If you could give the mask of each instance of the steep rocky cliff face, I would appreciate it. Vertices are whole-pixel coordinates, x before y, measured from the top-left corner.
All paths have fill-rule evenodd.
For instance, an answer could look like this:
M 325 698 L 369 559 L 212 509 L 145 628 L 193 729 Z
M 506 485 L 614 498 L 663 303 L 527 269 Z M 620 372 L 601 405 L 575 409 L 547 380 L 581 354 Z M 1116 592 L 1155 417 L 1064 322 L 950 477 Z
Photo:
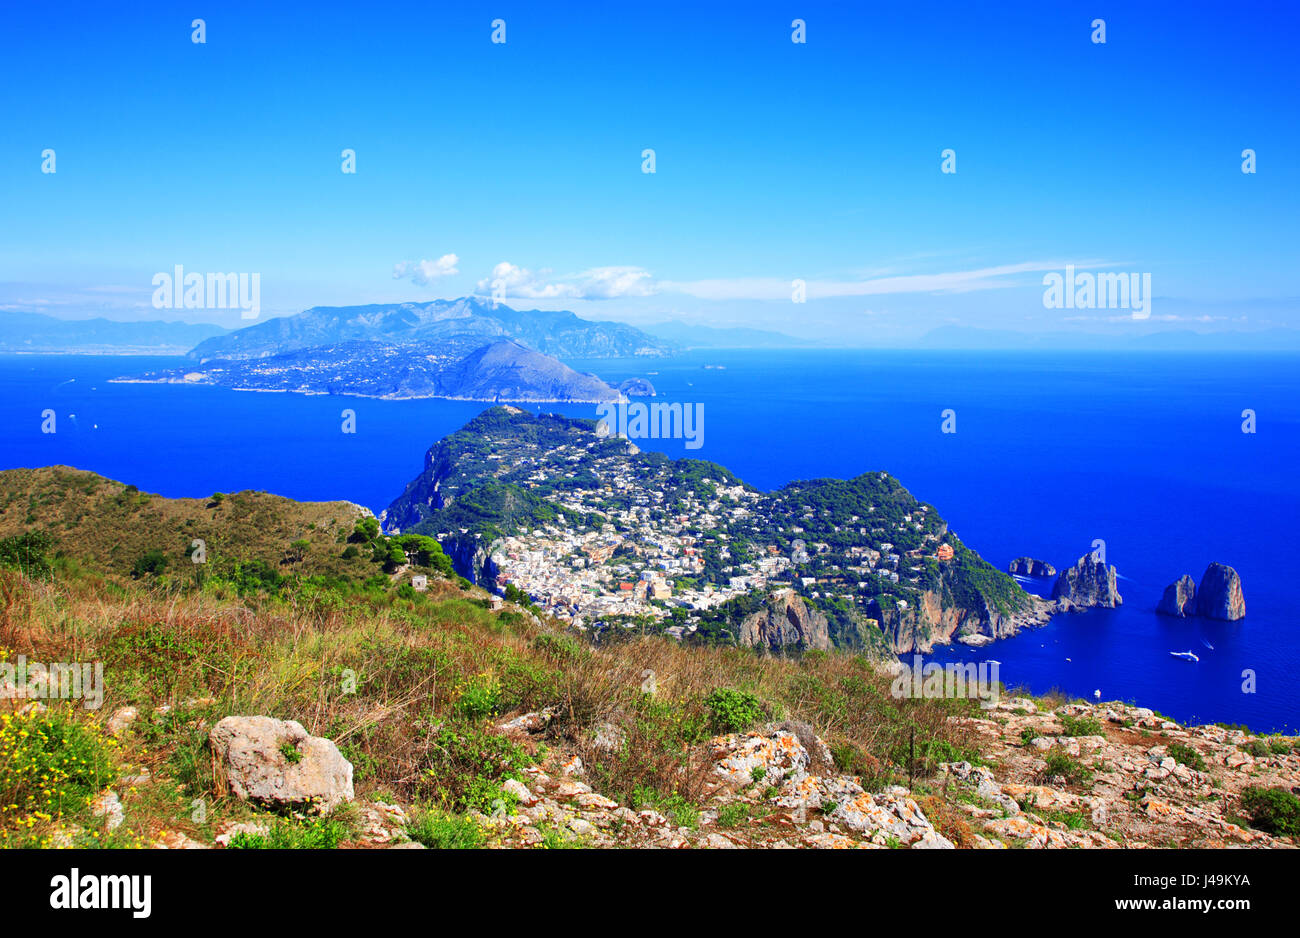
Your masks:
M 442 546 L 450 558 L 457 573 L 474 583 L 490 589 L 496 586 L 497 567 L 492 558 L 492 552 L 496 545 L 486 545 L 482 540 L 469 537 L 455 537 L 447 540 Z
M 1243 618 L 1246 612 L 1240 577 L 1234 568 L 1220 563 L 1211 563 L 1206 570 L 1196 594 L 1196 604 L 1197 614 L 1209 618 L 1232 621 Z
M 1156 608 L 1157 613 L 1177 617 L 1184 617 L 1196 614 L 1196 586 L 1191 576 L 1185 574 L 1177 581 L 1167 586 L 1161 599 Z
M 770 594 L 765 608 L 747 617 L 741 622 L 737 639 L 739 644 L 749 647 L 760 646 L 777 653 L 789 646 L 804 649 L 828 649 L 832 647 L 827 617 L 810 608 L 794 590 L 780 590 Z
M 1056 601 L 1060 611 L 1075 611 L 1093 607 L 1112 608 L 1122 605 L 1122 599 L 1117 589 L 1117 572 L 1114 566 L 1108 566 L 1095 558 L 1093 554 L 1085 554 L 1071 567 L 1061 572 L 1053 588 L 1052 599 Z
M 877 601 L 869 605 L 867 613 L 880 622 L 880 627 L 889 645 L 896 654 L 913 652 L 929 653 L 935 644 L 949 644 L 955 639 L 975 639 L 971 644 L 979 644 L 979 635 L 991 640 L 1009 637 L 1018 633 L 1022 628 L 1040 626 L 1048 622 L 1056 605 L 1027 593 L 1027 601 L 1023 609 L 1001 612 L 982 599 L 971 609 L 944 603 L 940 594 L 933 591 L 925 591 L 919 604 L 915 606 L 884 608 Z

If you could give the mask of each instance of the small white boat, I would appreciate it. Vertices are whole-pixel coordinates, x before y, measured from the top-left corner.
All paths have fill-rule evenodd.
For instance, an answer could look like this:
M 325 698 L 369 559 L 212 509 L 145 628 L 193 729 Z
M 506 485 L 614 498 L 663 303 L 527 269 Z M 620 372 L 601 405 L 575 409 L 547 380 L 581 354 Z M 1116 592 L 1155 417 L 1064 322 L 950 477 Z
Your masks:
M 1199 657 L 1191 651 L 1189 650 L 1182 652 L 1170 652 L 1171 656 L 1193 661 L 1199 661 Z
M 1095 699 L 1101 699 L 1101 693 L 1100 689 L 1095 689 L 1093 695 Z

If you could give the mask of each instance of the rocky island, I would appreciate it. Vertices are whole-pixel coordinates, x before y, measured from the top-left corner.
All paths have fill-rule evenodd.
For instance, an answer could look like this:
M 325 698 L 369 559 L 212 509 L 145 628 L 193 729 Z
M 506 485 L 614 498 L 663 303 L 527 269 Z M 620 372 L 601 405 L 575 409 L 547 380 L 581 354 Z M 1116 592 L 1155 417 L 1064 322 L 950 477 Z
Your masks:
M 1058 572 L 1052 564 L 1026 556 L 1022 556 L 1011 561 L 1008 568 L 1010 573 L 1014 575 L 1043 578 L 1055 576 Z
M 771 493 L 760 492 L 717 464 L 642 452 L 626 439 L 600 434 L 596 422 L 493 407 L 428 450 L 423 470 L 381 516 L 388 529 L 436 537 L 464 577 L 510 595 L 522 595 L 573 628 L 597 633 L 619 628 L 659 631 L 696 643 L 742 643 L 774 649 L 831 645 L 892 654 L 980 636 L 992 640 L 1047 621 L 1054 605 L 1029 594 L 963 544 L 931 504 L 921 503 L 887 472 L 870 471 L 850 480 L 823 479 L 793 482 Z
M 1114 566 L 1108 566 L 1092 552 L 1079 558 L 1073 566 L 1062 570 L 1053 588 L 1052 597 L 1060 611 L 1074 612 L 1090 608 L 1113 608 L 1121 605 L 1123 600 L 1117 589 L 1117 572 Z
M 1245 606 L 1240 577 L 1235 568 L 1213 561 L 1205 570 L 1198 590 L 1191 576 L 1185 574 L 1166 588 L 1156 610 L 1160 614 L 1176 617 L 1196 616 L 1226 621 L 1235 621 L 1245 617 Z

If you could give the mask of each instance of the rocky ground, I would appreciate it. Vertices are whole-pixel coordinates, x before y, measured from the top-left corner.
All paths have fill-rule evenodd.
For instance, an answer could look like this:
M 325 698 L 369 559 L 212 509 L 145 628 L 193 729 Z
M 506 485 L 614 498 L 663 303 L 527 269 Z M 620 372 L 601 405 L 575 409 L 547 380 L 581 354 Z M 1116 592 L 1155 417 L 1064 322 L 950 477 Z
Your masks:
M 1049 711 L 1024 697 L 1001 701 L 982 718 L 961 718 L 983 756 L 982 764 L 944 763 L 911 790 L 895 786 L 869 792 L 860 778 L 837 773 L 826 745 L 801 723 L 772 724 L 757 731 L 715 737 L 700 755 L 709 759 L 713 787 L 702 805 L 637 810 L 593 790 L 580 757 L 556 748 L 503 788 L 515 803 L 486 814 L 470 812 L 492 848 L 554 846 L 557 842 L 595 848 L 940 848 L 1293 847 L 1294 843 L 1248 827 L 1237 814 L 1239 792 L 1248 785 L 1300 791 L 1300 756 L 1294 739 L 1266 738 L 1216 726 L 1183 727 L 1147 709 L 1121 704 L 1068 704 Z M 294 778 L 282 785 L 268 765 L 257 766 L 256 744 L 232 755 L 232 762 L 252 771 L 265 791 L 293 796 L 293 785 L 324 785 L 320 798 L 351 800 L 351 774 L 339 779 L 337 761 L 315 737 L 298 741 L 305 752 L 321 752 L 327 772 L 314 772 L 311 758 L 293 764 Z M 361 798 L 356 848 L 419 847 L 407 835 L 411 807 Z M 497 731 L 528 743 L 543 737 L 550 714 L 528 713 L 497 725 Z M 265 833 L 266 823 L 246 821 L 219 825 L 213 842 L 220 848 L 238 833 Z M 157 847 L 202 847 L 207 845 L 179 832 L 164 832 Z M 110 792 L 103 809 L 110 825 L 123 811 L 123 802 Z M 232 718 L 264 732 L 263 718 Z M 218 735 L 246 739 L 228 726 Z M 1071 728 L 1097 730 L 1083 735 L 1065 735 Z M 616 734 L 602 744 L 618 746 Z M 296 724 L 285 732 L 297 738 Z

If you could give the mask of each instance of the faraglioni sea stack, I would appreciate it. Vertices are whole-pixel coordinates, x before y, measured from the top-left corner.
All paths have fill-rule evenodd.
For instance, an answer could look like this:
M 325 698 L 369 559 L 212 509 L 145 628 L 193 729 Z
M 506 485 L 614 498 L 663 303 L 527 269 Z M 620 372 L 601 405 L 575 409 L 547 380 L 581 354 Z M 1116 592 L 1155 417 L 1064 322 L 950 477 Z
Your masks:
M 1178 580 L 1166 587 L 1163 595 L 1155 610 L 1161 614 L 1177 617 L 1191 616 L 1196 614 L 1196 589 L 1195 582 L 1190 575 L 1185 574 Z
M 1167 587 L 1156 611 L 1161 614 L 1178 617 L 1198 616 L 1225 621 L 1235 621 L 1245 617 L 1246 612 L 1240 577 L 1234 567 L 1212 561 L 1207 568 L 1197 589 L 1190 575 L 1183 575 L 1179 580 Z
M 1113 608 L 1121 605 L 1123 600 L 1117 589 L 1117 572 L 1114 566 L 1108 566 L 1093 554 L 1084 554 L 1073 566 L 1061 571 L 1053 587 L 1052 596 L 1061 611 L 1076 611 L 1088 608 Z
M 1055 576 L 1057 572 L 1055 567 L 1048 562 L 1026 556 L 1022 556 L 1011 561 L 1008 567 L 1010 574 L 1035 577 L 1048 577 Z

